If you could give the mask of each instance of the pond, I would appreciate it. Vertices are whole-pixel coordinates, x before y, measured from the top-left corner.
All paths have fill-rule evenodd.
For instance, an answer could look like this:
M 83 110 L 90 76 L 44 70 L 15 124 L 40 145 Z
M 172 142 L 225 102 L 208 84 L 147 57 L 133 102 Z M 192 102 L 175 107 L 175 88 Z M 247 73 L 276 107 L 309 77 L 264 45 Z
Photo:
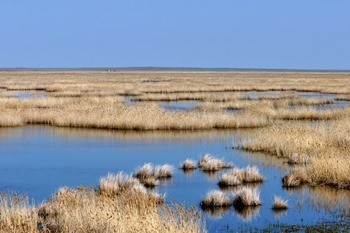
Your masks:
M 310 188 L 306 187 L 296 190 L 286 190 L 281 187 L 281 179 L 289 168 L 285 162 L 272 156 L 256 153 L 249 153 L 232 149 L 233 142 L 239 139 L 246 131 L 157 132 L 120 132 L 80 129 L 73 129 L 38 126 L 30 126 L 17 128 L 0 128 L 0 192 L 6 192 L 11 191 L 25 193 L 36 203 L 41 203 L 62 186 L 75 187 L 79 185 L 96 186 L 100 177 L 104 176 L 111 172 L 123 171 L 130 173 L 143 164 L 149 162 L 156 164 L 168 163 L 178 167 L 179 163 L 187 158 L 192 158 L 197 160 L 206 153 L 221 157 L 239 167 L 250 165 L 257 165 L 267 181 L 255 187 L 259 189 L 262 204 L 259 208 L 248 209 L 238 212 L 232 207 L 226 210 L 203 212 L 206 220 L 206 226 L 209 232 L 244 231 L 253 227 L 259 229 L 275 223 L 292 224 L 314 224 L 322 220 L 337 221 L 339 214 L 349 210 L 350 204 L 350 191 L 339 191 L 328 188 Z M 217 184 L 220 174 L 206 174 L 198 170 L 186 175 L 182 170 L 176 170 L 174 177 L 156 188 L 159 193 L 166 193 L 167 202 L 182 203 L 187 206 L 193 205 L 200 209 L 199 204 L 207 192 L 211 190 L 219 189 Z M 275 213 L 271 210 L 274 194 L 289 200 L 289 209 L 284 212 Z

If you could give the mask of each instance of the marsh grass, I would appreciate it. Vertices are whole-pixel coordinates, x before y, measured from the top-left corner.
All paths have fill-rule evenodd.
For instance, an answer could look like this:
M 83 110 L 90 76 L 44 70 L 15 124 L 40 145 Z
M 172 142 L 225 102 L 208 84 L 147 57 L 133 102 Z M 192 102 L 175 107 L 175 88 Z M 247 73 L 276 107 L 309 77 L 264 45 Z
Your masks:
M 185 171 L 188 170 L 192 170 L 196 169 L 196 162 L 194 160 L 190 159 L 186 159 L 185 161 L 181 162 L 180 166 L 179 168 Z
M 282 178 L 282 186 L 285 187 L 297 187 L 310 183 L 310 180 L 308 175 L 305 169 L 296 169 L 290 172 Z
M 292 153 L 290 156 L 289 160 L 288 161 L 289 164 L 304 164 L 304 165 L 308 163 L 309 163 L 310 159 L 306 154 L 302 153 L 301 154 L 297 153 Z
M 200 204 L 202 207 L 203 208 L 210 208 L 227 207 L 231 206 L 233 203 L 231 199 L 224 193 L 221 191 L 217 190 L 213 190 L 213 191 L 208 192 L 203 200 Z
M 240 169 L 236 168 L 230 170 L 222 175 L 220 179 L 218 184 L 220 187 L 235 186 L 236 186 L 247 183 L 259 183 L 264 181 L 264 177 L 260 174 L 259 170 L 256 166 L 250 167 L 252 166 L 248 166 L 244 169 Z
M 185 208 L 180 205 L 171 204 L 171 205 L 160 204 L 157 200 L 146 195 L 140 195 L 140 191 L 133 188 L 137 180 L 120 172 L 116 175 L 108 175 L 105 179 L 101 179 L 98 192 L 91 188 L 79 187 L 75 189 L 63 187 L 47 201 L 38 206 L 30 205 L 26 196 L 10 195 L 0 195 L 0 232 L 36 233 L 41 232 L 159 232 L 206 232 L 203 224 L 203 220 L 198 212 L 193 208 Z
M 274 201 L 272 207 L 273 210 L 283 210 L 288 208 L 288 200 L 284 200 L 280 197 L 279 196 L 275 196 L 274 199 Z
M 243 188 L 235 193 L 233 204 L 237 209 L 241 209 L 245 207 L 253 206 L 257 206 L 261 205 L 260 196 L 260 194 L 258 190 L 256 189 L 252 189 L 244 187 Z
M 219 158 L 217 158 L 209 154 L 205 154 L 198 162 L 197 167 L 203 171 L 218 171 L 223 169 L 232 168 L 233 166 L 233 164 L 225 162 L 223 159 Z

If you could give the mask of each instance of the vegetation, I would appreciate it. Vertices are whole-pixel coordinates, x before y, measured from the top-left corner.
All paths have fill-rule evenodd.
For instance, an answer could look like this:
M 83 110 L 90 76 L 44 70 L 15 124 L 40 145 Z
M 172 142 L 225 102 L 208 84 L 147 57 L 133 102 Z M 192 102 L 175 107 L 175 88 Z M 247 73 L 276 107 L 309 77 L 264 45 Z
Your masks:
M 281 197 L 277 196 L 274 197 L 274 202 L 272 206 L 272 209 L 276 210 L 280 210 L 287 209 L 288 207 L 288 202 L 287 200 L 283 200 Z
M 244 169 L 239 169 L 235 168 L 230 170 L 222 175 L 220 179 L 218 184 L 220 187 L 235 186 L 245 183 L 251 183 L 262 182 L 264 181 L 264 177 L 260 174 L 259 170 L 256 166 L 250 167 L 252 166 L 248 166 Z
M 29 205 L 27 197 L 12 195 L 2 195 L 0 198 L 0 232 L 16 232 L 20 233 L 49 232 L 153 232 L 157 231 L 168 232 L 205 232 L 202 220 L 198 212 L 192 208 L 186 209 L 180 205 L 169 205 L 161 204 L 150 194 L 146 194 L 140 187 L 136 180 L 129 176 L 125 176 L 119 173 L 115 176 L 109 175 L 105 178 L 101 179 L 98 192 L 88 188 L 80 187 L 76 189 L 62 188 L 46 202 L 39 206 Z M 133 187 L 132 190 L 125 187 Z
M 225 162 L 223 159 L 217 158 L 209 154 L 205 154 L 198 162 L 198 168 L 202 170 L 203 171 L 217 171 L 222 169 L 229 168 L 233 167 L 234 166 L 230 163 Z

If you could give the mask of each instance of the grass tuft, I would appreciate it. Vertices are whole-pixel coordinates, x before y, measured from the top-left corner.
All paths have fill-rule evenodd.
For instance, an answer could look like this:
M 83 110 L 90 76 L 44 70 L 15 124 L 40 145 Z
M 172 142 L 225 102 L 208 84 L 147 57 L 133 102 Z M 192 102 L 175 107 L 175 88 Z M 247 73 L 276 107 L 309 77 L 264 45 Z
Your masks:
M 191 170 L 196 169 L 196 164 L 194 160 L 190 159 L 187 159 L 180 164 L 180 169 L 185 170 Z
M 275 196 L 274 198 L 274 202 L 272 208 L 274 210 L 278 210 L 287 209 L 288 207 L 288 200 L 284 200 L 280 197 L 279 196 Z
M 201 203 L 201 206 L 204 208 L 227 207 L 232 205 L 232 201 L 226 194 L 221 191 L 217 190 L 215 190 L 207 193 L 206 197 L 204 199 Z
M 205 154 L 198 162 L 198 168 L 199 168 L 203 171 L 217 171 L 228 168 L 232 168 L 233 166 L 233 164 L 225 162 L 223 159 L 217 158 L 209 154 Z
M 234 197 L 234 201 L 233 203 L 236 209 L 237 208 L 242 208 L 250 206 L 257 206 L 261 205 L 260 196 L 260 194 L 258 190 L 257 189 L 243 188 L 241 190 L 237 191 Z

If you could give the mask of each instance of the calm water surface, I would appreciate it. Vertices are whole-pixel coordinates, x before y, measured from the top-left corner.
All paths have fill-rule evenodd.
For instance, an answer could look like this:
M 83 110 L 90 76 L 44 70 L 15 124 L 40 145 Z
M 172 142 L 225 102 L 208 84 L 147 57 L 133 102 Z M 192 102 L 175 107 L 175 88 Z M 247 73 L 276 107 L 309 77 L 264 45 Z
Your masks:
M 284 160 L 279 160 L 274 157 L 255 153 L 249 153 L 231 149 L 233 142 L 246 132 L 242 131 L 180 132 L 175 133 L 159 132 L 140 133 L 84 130 L 49 127 L 32 126 L 28 127 L 0 129 L 0 191 L 12 191 L 26 193 L 37 203 L 44 201 L 61 186 L 75 187 L 80 184 L 96 186 L 100 177 L 110 172 L 124 171 L 130 173 L 148 161 L 157 164 L 169 163 L 177 167 L 180 162 L 187 158 L 199 159 L 203 154 L 208 153 L 222 157 L 240 167 L 244 167 L 248 165 L 257 165 L 266 179 L 264 183 L 257 186 L 261 193 L 262 206 L 238 212 L 231 208 L 204 212 L 207 227 L 210 232 L 224 232 L 230 230 L 244 230 L 252 228 L 262 228 L 274 223 L 301 224 L 314 224 L 323 220 L 336 221 L 339 215 L 349 210 L 350 196 L 350 191 L 338 191 L 327 188 L 304 188 L 296 190 L 286 190 L 281 187 L 281 179 L 285 172 L 289 169 Z M 182 203 L 187 206 L 194 205 L 199 208 L 199 203 L 208 191 L 218 189 L 217 183 L 220 174 L 208 174 L 198 171 L 189 174 L 177 169 L 173 178 L 157 187 L 158 193 L 166 193 L 167 202 Z M 284 212 L 276 213 L 271 210 L 274 195 L 279 195 L 288 200 L 290 208 Z M 225 190 L 229 193 L 235 190 Z

